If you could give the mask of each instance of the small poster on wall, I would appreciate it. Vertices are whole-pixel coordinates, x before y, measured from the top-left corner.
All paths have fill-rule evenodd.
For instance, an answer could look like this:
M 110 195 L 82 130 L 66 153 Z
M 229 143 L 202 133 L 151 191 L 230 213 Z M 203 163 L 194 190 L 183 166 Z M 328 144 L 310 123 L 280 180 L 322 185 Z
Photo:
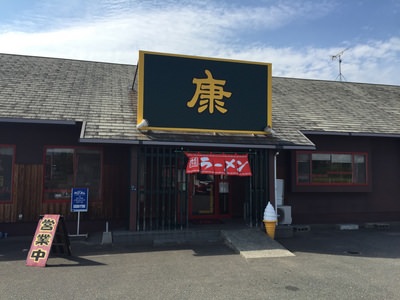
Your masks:
M 87 212 L 88 210 L 88 192 L 89 194 L 88 188 L 72 188 L 71 195 L 71 212 Z

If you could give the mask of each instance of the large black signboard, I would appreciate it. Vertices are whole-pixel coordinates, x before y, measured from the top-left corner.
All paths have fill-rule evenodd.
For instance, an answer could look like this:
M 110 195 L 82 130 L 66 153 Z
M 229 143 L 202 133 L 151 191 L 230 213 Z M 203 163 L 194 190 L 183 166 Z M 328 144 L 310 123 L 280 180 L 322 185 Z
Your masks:
M 271 64 L 195 57 L 140 51 L 139 56 L 139 81 L 138 124 L 146 120 L 145 128 L 151 129 L 197 131 L 265 133 L 264 129 L 271 124 Z

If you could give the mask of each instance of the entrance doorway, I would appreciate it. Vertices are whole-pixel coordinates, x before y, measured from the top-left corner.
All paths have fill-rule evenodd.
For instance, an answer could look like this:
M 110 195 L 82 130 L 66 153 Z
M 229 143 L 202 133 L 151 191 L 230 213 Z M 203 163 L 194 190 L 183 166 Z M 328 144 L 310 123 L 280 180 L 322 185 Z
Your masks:
M 232 202 L 230 190 L 230 178 L 226 175 L 198 174 L 198 173 L 190 175 L 189 188 L 189 218 L 192 219 L 221 218 L 230 218 L 232 214 Z

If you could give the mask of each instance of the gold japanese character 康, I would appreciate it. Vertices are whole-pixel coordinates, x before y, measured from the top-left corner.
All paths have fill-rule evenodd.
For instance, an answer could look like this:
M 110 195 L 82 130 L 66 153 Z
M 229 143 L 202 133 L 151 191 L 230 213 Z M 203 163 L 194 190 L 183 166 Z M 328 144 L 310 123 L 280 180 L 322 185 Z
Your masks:
M 224 90 L 223 88 L 227 80 L 222 80 L 214 79 L 212 73 L 206 69 L 205 72 L 208 78 L 193 78 L 192 83 L 196 85 L 196 90 L 191 100 L 187 102 L 187 107 L 193 108 L 198 102 L 199 106 L 197 110 L 200 114 L 208 108 L 209 113 L 212 114 L 214 113 L 214 109 L 218 110 L 220 113 L 224 114 L 228 111 L 225 107 L 224 97 L 229 98 L 231 97 L 232 93 Z

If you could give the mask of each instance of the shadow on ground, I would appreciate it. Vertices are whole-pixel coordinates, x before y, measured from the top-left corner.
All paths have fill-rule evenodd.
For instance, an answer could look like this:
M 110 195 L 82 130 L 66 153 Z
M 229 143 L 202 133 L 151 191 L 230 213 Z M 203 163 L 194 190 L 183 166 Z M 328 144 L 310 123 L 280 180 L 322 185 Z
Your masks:
M 145 243 L 137 244 L 130 242 L 121 242 L 109 244 L 102 244 L 98 233 L 90 235 L 89 238 L 70 239 L 72 256 L 64 254 L 51 254 L 48 261 L 47 266 L 51 267 L 60 266 L 92 266 L 100 264 L 90 259 L 91 256 L 121 254 L 126 253 L 153 252 L 167 251 L 190 250 L 193 252 L 193 256 L 197 257 L 225 255 L 235 255 L 234 251 L 227 247 L 222 240 L 218 241 L 206 242 L 202 241 L 198 243 L 194 242 L 186 243 L 171 243 L 159 244 Z M 25 236 L 21 237 L 11 237 L 0 240 L 0 262 L 5 261 L 14 261 L 18 260 L 25 261 L 32 241 L 30 237 Z
M 395 258 L 400 258 L 400 226 L 385 230 L 381 230 L 361 228 L 357 230 L 344 230 L 320 228 L 313 228 L 307 232 L 299 232 L 288 238 L 277 238 L 278 242 L 294 254 L 309 253 L 366 257 Z M 86 239 L 71 239 L 72 257 L 62 257 L 61 262 L 53 260 L 59 256 L 51 255 L 48 265 L 70 266 L 97 265 L 98 263 L 90 259 L 90 256 L 128 253 L 191 250 L 194 257 L 226 255 L 237 255 L 234 251 L 225 244 L 223 240 L 208 242 L 203 241 L 186 243 L 175 242 L 157 244 L 151 243 L 117 242 L 106 244 L 101 244 L 101 233 L 93 233 Z M 0 262 L 20 260 L 25 262 L 33 237 L 17 237 L 0 238 Z

